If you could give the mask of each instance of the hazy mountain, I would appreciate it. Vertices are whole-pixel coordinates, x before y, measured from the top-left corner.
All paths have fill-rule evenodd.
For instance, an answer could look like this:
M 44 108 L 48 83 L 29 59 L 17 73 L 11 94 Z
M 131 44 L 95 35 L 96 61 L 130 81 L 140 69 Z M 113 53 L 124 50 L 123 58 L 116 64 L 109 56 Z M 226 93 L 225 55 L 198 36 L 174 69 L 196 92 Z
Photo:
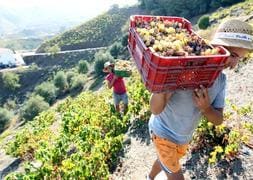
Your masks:
M 2 7 L 0 7 L 0 34 L 11 32 L 15 30 L 17 28 L 17 24 L 19 24 L 20 20 L 19 16 L 10 10 Z
M 5 38 L 20 36 L 33 36 L 31 37 L 45 36 L 63 31 L 67 28 L 77 25 L 82 22 L 89 18 L 81 14 L 73 14 L 75 13 L 68 14 L 68 12 L 64 11 L 57 10 L 57 7 L 51 7 L 46 9 L 35 6 L 34 7 L 30 7 L 19 9 L 13 9 L 2 7 L 0 7 L 0 37 Z

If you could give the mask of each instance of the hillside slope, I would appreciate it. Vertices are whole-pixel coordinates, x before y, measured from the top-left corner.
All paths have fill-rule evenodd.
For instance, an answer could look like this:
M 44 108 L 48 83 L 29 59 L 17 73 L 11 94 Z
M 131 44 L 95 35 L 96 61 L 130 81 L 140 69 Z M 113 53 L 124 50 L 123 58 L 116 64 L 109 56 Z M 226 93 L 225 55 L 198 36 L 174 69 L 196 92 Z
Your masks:
M 122 26 L 124 26 L 130 15 L 135 14 L 139 14 L 144 12 L 137 7 L 131 7 L 127 8 L 114 8 L 103 14 L 89 21 L 58 36 L 50 40 L 43 43 L 37 50 L 37 52 L 45 52 L 49 48 L 56 45 L 62 50 L 68 50 L 81 49 L 99 47 L 111 45 L 117 39 L 122 36 Z

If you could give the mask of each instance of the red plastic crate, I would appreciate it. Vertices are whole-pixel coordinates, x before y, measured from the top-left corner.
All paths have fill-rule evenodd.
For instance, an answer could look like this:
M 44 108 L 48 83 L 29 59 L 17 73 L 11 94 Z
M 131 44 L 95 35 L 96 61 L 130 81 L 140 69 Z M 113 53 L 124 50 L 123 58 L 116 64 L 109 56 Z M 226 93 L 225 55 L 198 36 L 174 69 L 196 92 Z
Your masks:
M 135 16 L 131 16 L 130 20 L 130 24 L 128 42 L 128 47 L 129 51 L 133 58 L 142 77 L 144 83 L 148 90 L 152 92 L 159 92 L 168 90 L 183 89 L 190 89 L 198 87 L 202 84 L 206 87 L 210 87 L 214 82 L 217 77 L 224 67 L 226 60 L 230 54 L 225 48 L 219 46 L 219 55 L 197 56 L 191 56 L 165 57 L 153 52 L 148 48 L 146 46 L 135 29 L 136 25 L 136 21 L 140 20 L 143 21 L 148 21 L 152 20 L 156 16 L 141 16 L 137 15 Z M 183 28 L 187 29 L 190 33 L 194 33 L 191 28 L 191 24 L 188 20 L 179 17 L 159 16 L 162 20 L 176 21 L 182 23 Z

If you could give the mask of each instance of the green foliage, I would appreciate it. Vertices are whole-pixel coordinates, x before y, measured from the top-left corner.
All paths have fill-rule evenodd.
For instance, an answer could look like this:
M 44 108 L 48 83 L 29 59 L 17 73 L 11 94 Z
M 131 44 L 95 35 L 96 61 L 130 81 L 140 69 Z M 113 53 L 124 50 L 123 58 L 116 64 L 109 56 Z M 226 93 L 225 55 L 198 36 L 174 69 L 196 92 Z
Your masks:
M 29 67 L 31 71 L 34 71 L 39 69 L 38 65 L 36 63 L 32 63 Z
M 128 33 L 127 33 L 122 37 L 121 41 L 121 45 L 124 47 L 126 47 L 128 44 Z
M 31 96 L 24 104 L 21 110 L 21 117 L 25 119 L 26 120 L 31 120 L 41 112 L 47 110 L 49 108 L 49 104 L 48 103 L 44 101 L 44 98 L 38 95 L 34 95 L 36 96 Z
M 215 0 L 217 1 L 212 0 L 210 6 L 211 7 L 215 9 L 220 7 L 221 3 L 221 0 Z
M 45 99 L 45 101 L 49 103 L 50 104 L 51 104 L 56 100 L 57 94 L 57 89 L 53 83 L 51 82 L 43 82 L 42 84 L 38 85 L 35 89 L 35 94 L 39 95 Z
M 85 81 L 85 77 L 83 75 L 79 74 L 80 75 L 74 76 L 72 79 L 71 77 L 70 88 L 71 91 L 76 90 L 81 90 L 83 88 Z
M 132 100 L 131 105 L 129 108 L 129 112 L 136 116 L 139 116 L 140 119 L 145 120 L 149 119 L 150 114 L 149 105 L 150 94 L 141 81 L 140 77 L 137 72 L 133 72 L 129 81 L 128 82 L 128 93 Z
M 9 142 L 7 148 L 6 147 L 6 152 L 15 156 L 19 156 L 23 158 L 27 155 L 28 155 L 28 151 L 33 157 L 33 152 L 39 147 L 44 145 L 40 143 L 44 141 L 54 140 L 56 137 L 50 129 L 49 126 L 56 120 L 56 116 L 55 112 L 51 111 L 46 111 L 44 112 L 43 112 L 38 116 L 34 118 L 34 121 L 30 121 L 30 122 L 26 124 L 24 128 L 16 134 L 15 139 L 15 141 L 13 141 Z
M 17 105 L 15 99 L 9 99 L 5 102 L 4 107 L 4 108 L 8 110 L 12 110 L 16 109 Z
M 112 61 L 111 62 L 113 61 L 113 57 L 110 54 L 110 53 L 102 51 L 100 51 L 96 53 L 95 56 L 95 60 L 94 69 L 96 74 L 98 75 L 102 75 L 104 74 L 102 70 L 103 70 L 104 66 L 104 63 L 108 61 Z
M 67 79 L 66 75 L 63 71 L 59 71 L 54 77 L 54 85 L 58 88 L 59 88 L 60 91 L 64 92 L 68 87 Z
M 209 25 L 209 16 L 207 15 L 203 15 L 205 16 L 201 16 L 198 21 L 198 27 L 201 29 L 207 29 L 207 28 Z
M 231 5 L 235 3 L 245 1 L 243 0 L 193 0 L 182 0 L 178 1 L 170 0 L 167 1 L 161 0 L 154 1 L 150 0 L 139 0 L 140 4 L 140 7 L 147 10 L 152 14 L 157 15 L 171 15 L 184 17 L 189 18 L 197 15 L 206 13 L 207 12 L 211 9 L 220 8 L 218 7 L 224 6 Z
M 43 43 L 37 50 L 37 52 L 44 52 L 51 47 L 56 45 L 62 50 L 82 49 L 89 48 L 109 46 L 111 44 L 122 36 L 122 32 L 121 29 L 131 14 L 138 12 L 138 8 L 133 7 L 127 8 L 118 8 L 114 7 L 114 8 L 107 12 L 71 30 L 67 31 L 60 35 L 50 40 Z
M 225 6 L 232 5 L 236 3 L 246 1 L 244 0 L 219 0 L 221 4 L 221 5 Z
M 209 152 L 209 163 L 214 164 L 221 160 L 225 160 L 230 161 L 237 157 L 238 157 L 239 151 L 243 143 L 244 144 L 248 144 L 250 139 L 252 138 L 253 132 L 252 130 L 253 124 L 248 122 L 244 122 L 239 118 L 245 116 L 250 116 L 252 113 L 251 109 L 251 105 L 243 107 L 238 107 L 233 104 L 228 104 L 232 110 L 224 114 L 225 121 L 222 125 L 216 126 L 209 122 L 205 119 L 202 119 L 198 127 L 194 136 L 193 147 L 194 150 L 205 148 Z M 210 147 L 208 149 L 205 147 Z M 232 124 L 236 123 L 236 125 Z
M 68 85 L 71 86 L 72 80 L 72 78 L 75 78 L 73 77 L 78 76 L 78 73 L 74 71 L 70 70 L 72 71 L 67 71 L 66 76 Z
M 245 122 L 244 121 L 243 126 L 246 130 L 247 128 L 253 135 L 253 123 Z
M 47 111 L 42 113 L 32 121 L 25 125 L 21 131 L 17 133 L 13 141 L 8 143 L 6 149 L 7 153 L 12 155 L 21 157 L 24 161 L 26 171 L 22 173 L 13 173 L 8 175 L 7 179 L 42 179 L 46 177 L 49 179 L 101 179 L 102 176 L 105 180 L 109 178 L 109 170 L 117 164 L 119 159 L 118 156 L 123 149 L 123 135 L 126 131 L 129 125 L 130 119 L 133 115 L 133 112 L 137 113 L 142 111 L 138 107 L 148 107 L 149 98 L 149 94 L 135 73 L 129 81 L 129 93 L 134 97 L 135 104 L 129 104 L 130 108 L 128 113 L 122 117 L 113 111 L 108 101 L 111 97 L 111 91 L 102 91 L 99 93 L 85 92 L 74 99 L 69 98 L 59 105 L 57 109 L 57 113 L 53 111 Z M 34 167 L 30 162 L 31 159 L 41 163 L 39 167 Z M 61 116 L 61 120 L 56 118 Z M 57 128 L 55 124 L 59 124 Z
M 53 54 L 59 53 L 58 52 L 62 50 L 60 48 L 57 44 L 51 47 L 46 48 L 45 51 L 45 52 Z
M 78 71 L 79 73 L 86 74 L 88 71 L 88 66 L 86 61 L 82 60 L 80 60 L 78 64 Z
M 3 131 L 9 122 L 11 118 L 11 113 L 7 110 L 3 108 L 0 107 L 0 133 Z
M 2 76 L 4 87 L 6 88 L 13 91 L 19 88 L 20 87 L 19 80 L 19 76 L 17 74 L 10 72 L 5 72 L 5 74 L 4 72 Z
M 122 48 L 122 45 L 118 42 L 116 42 L 112 44 L 109 50 L 111 55 L 116 59 L 117 59 L 120 52 Z

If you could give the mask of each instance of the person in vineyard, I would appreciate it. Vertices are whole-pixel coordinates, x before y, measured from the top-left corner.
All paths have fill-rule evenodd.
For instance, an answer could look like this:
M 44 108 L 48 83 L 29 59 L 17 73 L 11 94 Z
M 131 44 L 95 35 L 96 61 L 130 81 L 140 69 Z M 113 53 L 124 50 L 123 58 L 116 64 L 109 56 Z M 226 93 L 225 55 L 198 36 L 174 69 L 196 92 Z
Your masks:
M 207 89 L 201 85 L 199 89 L 191 90 L 179 90 L 167 92 L 153 93 L 150 100 L 150 106 L 152 114 L 149 123 L 149 128 L 152 140 L 156 148 L 157 155 L 157 159 L 154 163 L 150 172 L 147 176 L 147 179 L 154 179 L 161 170 L 165 170 L 168 179 L 179 180 L 184 179 L 179 162 L 179 161 L 186 153 L 188 145 L 192 138 L 192 134 L 197 127 L 201 116 L 205 116 L 207 120 L 215 125 L 220 125 L 223 121 L 223 109 L 225 105 L 225 92 L 226 78 L 225 74 L 221 73 L 213 84 L 213 86 Z M 230 56 L 226 62 L 226 67 L 234 68 L 238 62 L 248 51 L 253 49 L 252 34 L 252 28 L 248 23 L 235 19 L 231 19 L 220 24 L 211 43 L 214 45 L 223 46 L 230 51 Z
M 110 90 L 113 86 L 113 92 L 114 106 L 117 112 L 120 112 L 120 102 L 122 101 L 124 105 L 123 111 L 124 115 L 127 111 L 128 109 L 128 97 L 126 87 L 124 82 L 123 77 L 119 77 L 117 76 L 113 73 L 114 69 L 114 64 L 108 61 L 108 62 L 105 63 L 104 66 L 103 72 L 108 73 L 108 74 L 105 79 L 107 80 L 108 87 Z

